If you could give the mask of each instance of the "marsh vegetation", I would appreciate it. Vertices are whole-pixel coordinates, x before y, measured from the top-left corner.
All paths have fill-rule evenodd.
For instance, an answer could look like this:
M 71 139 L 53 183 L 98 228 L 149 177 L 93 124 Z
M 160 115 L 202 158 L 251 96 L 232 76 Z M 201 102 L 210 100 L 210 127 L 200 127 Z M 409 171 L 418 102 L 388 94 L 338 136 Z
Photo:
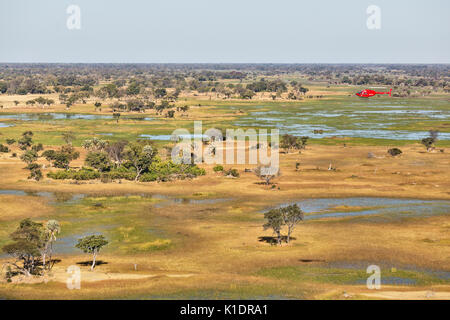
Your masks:
M 449 174 L 450 118 L 448 65 L 386 65 L 82 65 L 40 65 L 2 64 L 0 75 L 0 245 L 5 250 L 0 257 L 3 266 L 0 293 L 1 298 L 249 298 L 366 299 L 372 294 L 365 286 L 367 265 L 381 265 L 384 290 L 414 297 L 421 291 L 434 291 L 438 297 L 447 297 L 450 290 L 448 275 L 450 178 Z M 170 152 L 179 138 L 200 139 L 206 148 L 211 142 L 191 131 L 195 120 L 201 120 L 204 128 L 280 129 L 280 167 L 276 170 L 262 164 L 175 164 L 170 157 Z M 378 97 L 368 100 L 353 95 L 363 87 L 393 88 L 393 97 Z M 80 266 L 82 274 L 82 290 L 66 289 L 67 269 L 70 265 Z M 173 140 L 172 132 L 180 127 L 192 133 Z M 247 159 L 253 147 L 246 143 L 243 148 Z M 279 149 L 268 140 L 268 149 Z M 215 148 L 227 149 L 225 142 Z

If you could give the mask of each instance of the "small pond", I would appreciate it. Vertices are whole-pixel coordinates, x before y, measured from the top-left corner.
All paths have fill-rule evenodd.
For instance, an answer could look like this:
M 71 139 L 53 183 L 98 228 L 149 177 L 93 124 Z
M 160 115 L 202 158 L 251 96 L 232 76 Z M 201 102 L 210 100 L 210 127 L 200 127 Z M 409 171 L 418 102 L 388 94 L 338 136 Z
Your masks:
M 352 198 L 326 198 L 301 200 L 296 202 L 300 207 L 306 213 L 305 220 L 339 217 L 366 216 L 373 215 L 403 216 L 407 217 L 416 216 L 426 216 L 442 214 L 450 214 L 450 201 L 446 200 L 430 200 L 408 199 L 360 197 L 354 197 Z
M 14 114 L 0 114 L 0 119 L 16 120 L 25 121 L 38 121 L 61 120 L 109 120 L 114 119 L 113 115 L 95 114 L 89 114 L 67 113 L 16 113 Z M 141 121 L 150 121 L 154 119 L 150 117 L 141 116 L 129 115 L 121 115 L 120 119 L 132 120 Z

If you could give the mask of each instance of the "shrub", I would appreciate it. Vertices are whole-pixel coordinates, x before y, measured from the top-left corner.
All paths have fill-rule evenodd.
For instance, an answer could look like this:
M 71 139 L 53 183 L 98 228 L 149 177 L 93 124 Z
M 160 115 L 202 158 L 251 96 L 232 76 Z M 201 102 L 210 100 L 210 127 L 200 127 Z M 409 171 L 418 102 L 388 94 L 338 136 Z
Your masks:
M 232 169 L 232 168 L 224 172 L 224 175 L 229 176 L 235 177 L 236 178 L 240 177 L 240 175 L 237 169 Z
M 108 175 L 111 180 L 119 179 L 134 180 L 136 175 L 136 171 L 132 168 L 127 168 L 123 166 L 118 168 L 117 168 L 105 173 L 104 174 L 104 175 Z
M 224 169 L 222 165 L 216 165 L 213 169 L 214 172 L 222 172 Z
M 292 135 L 286 134 L 282 136 L 280 145 L 282 148 L 287 149 L 288 154 L 289 153 L 291 149 L 299 149 L 301 146 L 298 138 Z
M 0 152 L 3 153 L 8 153 L 10 151 L 8 147 L 3 145 L 4 144 L 0 144 Z
M 47 150 L 42 153 L 42 157 L 43 157 L 48 161 L 52 161 L 54 167 L 68 169 L 69 167 L 70 161 L 78 159 L 79 155 L 80 155 L 78 151 L 75 150 L 72 146 L 68 145 L 64 146 L 63 145 L 59 151 L 51 150 Z
M 39 164 L 35 163 L 31 163 L 27 165 L 26 169 L 30 170 L 30 174 L 28 177 L 28 179 L 33 179 L 37 181 L 41 180 L 43 176 L 42 173 L 41 169 L 40 171 L 41 166 Z
M 47 161 L 51 161 L 55 160 L 56 151 L 54 150 L 47 150 L 43 152 L 41 156 L 45 158 Z
M 36 152 L 42 151 L 44 148 L 42 143 L 40 143 L 32 146 L 32 150 Z
M 69 167 L 70 159 L 69 155 L 65 153 L 57 152 L 54 154 L 53 165 L 54 167 L 59 168 L 63 168 L 65 169 Z
M 37 181 L 40 181 L 42 179 L 43 175 L 41 170 L 40 169 L 30 170 L 30 176 L 29 174 L 28 179 L 33 179 Z
M 434 149 L 434 145 L 435 143 L 438 139 L 439 131 L 431 130 L 429 131 L 430 137 L 422 139 L 421 142 L 427 149 L 428 152 Z
M 392 148 L 388 150 L 388 154 L 389 154 L 394 157 L 399 155 L 403 153 L 402 152 L 400 149 L 396 148 Z
M 89 152 L 87 156 L 86 155 L 85 163 L 89 166 L 94 168 L 100 171 L 100 172 L 109 171 L 111 167 L 111 163 L 108 156 L 109 155 L 104 152 Z
M 101 173 L 100 181 L 103 183 L 108 183 L 112 182 L 112 180 L 110 176 L 111 175 L 106 174 L 108 173 L 103 173 L 102 175 Z
M 77 171 L 73 171 L 73 178 L 71 179 L 78 180 L 91 180 L 100 178 L 100 173 L 92 169 L 88 168 L 82 168 L 81 170 Z
M 151 172 L 149 172 L 144 174 L 140 177 L 139 181 L 143 182 L 162 181 L 168 181 L 168 176 L 165 176 L 157 173 Z
M 36 151 L 32 150 L 29 150 L 27 151 L 21 155 L 20 159 L 23 161 L 28 164 L 32 163 L 38 159 L 38 155 Z
M 435 139 L 431 137 L 427 137 L 429 138 L 425 138 L 421 140 L 421 143 L 427 148 L 427 152 L 428 151 L 432 149 L 435 142 Z
M 160 181 L 168 181 L 180 179 L 193 178 L 202 175 L 206 174 L 205 170 L 195 165 L 183 164 L 176 164 L 171 161 L 154 161 L 150 166 L 148 172 L 143 174 L 140 179 L 141 182 Z
M 69 171 L 58 171 L 54 172 L 49 172 L 47 175 L 49 178 L 58 180 L 69 179 L 70 173 Z
M 191 178 L 206 174 L 205 170 L 195 165 L 181 164 L 176 164 L 171 161 L 155 161 L 150 167 L 148 172 L 141 175 L 139 181 L 143 182 L 160 181 L 167 181 Z M 134 168 L 122 166 L 107 172 L 101 173 L 93 168 L 84 167 L 78 171 L 71 170 L 51 172 L 46 175 L 50 178 L 60 180 L 68 179 L 79 180 L 92 180 L 100 178 L 102 182 L 106 183 L 116 179 L 135 180 L 136 172 Z
M 100 178 L 100 173 L 97 171 L 91 168 L 87 168 L 83 167 L 83 168 L 77 171 L 78 170 L 71 170 L 61 171 L 51 172 L 47 174 L 48 177 L 53 179 L 60 180 L 68 179 L 79 180 L 92 180 Z
M 31 147 L 33 143 L 32 140 L 33 132 L 29 131 L 27 131 L 23 133 L 21 138 L 18 141 L 19 146 L 21 150 L 25 150 L 30 147 Z

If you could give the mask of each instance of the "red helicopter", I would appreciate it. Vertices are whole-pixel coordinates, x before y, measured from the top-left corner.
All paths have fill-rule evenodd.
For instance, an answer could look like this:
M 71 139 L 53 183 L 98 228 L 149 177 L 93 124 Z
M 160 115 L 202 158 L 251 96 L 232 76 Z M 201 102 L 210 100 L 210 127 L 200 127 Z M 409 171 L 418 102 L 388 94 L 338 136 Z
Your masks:
M 367 89 L 361 91 L 355 94 L 358 95 L 356 96 L 368 98 L 376 95 L 377 94 L 389 94 L 389 96 L 391 96 L 392 90 L 391 88 L 389 92 L 377 92 L 373 90 Z

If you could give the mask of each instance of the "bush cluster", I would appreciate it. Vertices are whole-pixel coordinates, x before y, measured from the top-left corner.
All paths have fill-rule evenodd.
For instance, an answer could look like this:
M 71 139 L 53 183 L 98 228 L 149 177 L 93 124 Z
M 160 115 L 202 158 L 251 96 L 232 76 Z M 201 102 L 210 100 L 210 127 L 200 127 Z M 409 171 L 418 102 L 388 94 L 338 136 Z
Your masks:
M 3 153 L 8 153 L 10 151 L 8 147 L 3 145 L 4 144 L 0 144 L 0 152 Z
M 180 179 L 188 179 L 207 174 L 205 170 L 195 165 L 176 164 L 171 161 L 154 161 L 149 168 L 149 171 L 140 176 L 139 181 L 143 182 L 162 181 L 168 181 Z M 106 172 L 100 172 L 94 168 L 84 167 L 79 170 L 68 170 L 51 172 L 46 175 L 50 178 L 60 180 L 66 179 L 81 180 L 93 180 L 101 178 L 104 181 L 110 181 L 119 179 L 123 179 L 133 181 L 136 176 L 136 171 L 131 167 L 122 166 Z
M 71 170 L 73 169 L 53 172 L 48 173 L 47 176 L 50 178 L 58 180 L 72 179 L 75 180 L 90 180 L 99 179 L 100 177 L 100 173 L 94 169 L 84 167 L 79 170 Z
M 229 170 L 224 171 L 224 175 L 227 176 L 231 176 L 236 178 L 240 177 L 240 175 L 237 169 L 230 168 Z
M 388 154 L 389 154 L 394 157 L 399 155 L 403 153 L 402 152 L 400 149 L 396 148 L 392 148 L 388 150 Z

